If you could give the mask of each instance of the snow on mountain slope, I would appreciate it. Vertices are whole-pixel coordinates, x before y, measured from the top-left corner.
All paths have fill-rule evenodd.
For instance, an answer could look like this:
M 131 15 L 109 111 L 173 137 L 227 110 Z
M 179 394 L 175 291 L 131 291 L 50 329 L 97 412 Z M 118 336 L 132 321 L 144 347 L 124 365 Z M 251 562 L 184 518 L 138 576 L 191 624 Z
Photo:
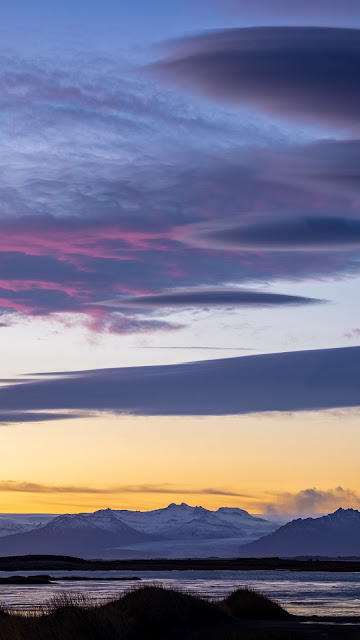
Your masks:
M 134 553 L 134 557 L 192 557 L 237 555 L 237 550 L 243 544 L 277 529 L 279 525 L 254 517 L 240 509 L 223 508 L 213 511 L 200 507 L 192 507 L 183 503 L 179 505 L 171 504 L 165 508 L 147 512 L 105 509 L 90 513 L 71 514 L 56 516 L 46 523 L 34 529 L 0 537 L 0 555 L 45 554 L 77 555 L 83 557 L 122 557 L 123 553 L 129 558 L 127 550 Z
M 154 538 L 133 529 L 113 515 L 110 509 L 86 515 L 81 514 L 63 515 L 56 517 L 46 524 L 36 529 L 26 532 L 5 536 L 0 539 L 0 555 L 49 554 L 76 555 L 83 557 L 100 557 L 104 549 L 108 547 L 121 546 L 144 541 L 150 541 Z
M 16 520 L 9 519 L 0 519 L 0 537 L 2 537 L 13 534 L 29 531 L 37 527 L 39 525 L 21 522 L 17 522 Z
M 169 559 L 192 558 L 233 558 L 240 557 L 240 552 L 242 540 L 237 537 L 236 538 L 206 539 L 197 538 L 181 540 L 165 540 L 146 543 L 139 543 L 120 548 L 115 548 L 107 549 L 103 556 L 107 559 L 136 558 L 148 559 L 165 558 Z
M 208 510 L 202 507 L 192 507 L 184 503 L 178 505 L 173 503 L 165 508 L 146 512 L 119 510 L 112 512 L 131 527 L 148 534 L 159 535 L 166 539 L 185 539 L 200 538 L 204 539 L 241 538 L 243 542 L 255 539 L 276 530 L 280 525 L 259 518 L 255 518 L 245 511 L 235 508 L 221 508 L 216 511 Z

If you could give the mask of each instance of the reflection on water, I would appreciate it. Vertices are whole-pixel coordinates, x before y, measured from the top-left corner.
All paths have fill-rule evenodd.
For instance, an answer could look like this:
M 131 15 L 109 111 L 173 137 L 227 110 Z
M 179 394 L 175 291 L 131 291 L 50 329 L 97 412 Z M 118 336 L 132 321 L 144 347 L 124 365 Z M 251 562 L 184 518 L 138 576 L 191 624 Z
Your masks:
M 98 602 L 114 599 L 130 589 L 146 584 L 159 584 L 188 591 L 204 597 L 215 599 L 224 597 L 229 593 L 239 587 L 249 587 L 275 599 L 289 611 L 299 615 L 330 615 L 334 616 L 347 615 L 360 616 L 360 573 L 323 573 L 276 571 L 185 571 L 145 572 L 95 571 L 82 574 L 93 578 L 116 577 L 130 577 L 139 576 L 143 582 L 121 582 L 85 581 L 73 582 L 61 581 L 53 585 L 32 586 L 16 585 L 0 585 L 0 602 L 13 609 L 32 610 L 60 592 L 76 592 L 84 594 Z M 0 577 L 12 575 L 35 575 L 40 572 L 0 572 Z M 51 576 L 79 575 L 79 572 L 53 571 Z

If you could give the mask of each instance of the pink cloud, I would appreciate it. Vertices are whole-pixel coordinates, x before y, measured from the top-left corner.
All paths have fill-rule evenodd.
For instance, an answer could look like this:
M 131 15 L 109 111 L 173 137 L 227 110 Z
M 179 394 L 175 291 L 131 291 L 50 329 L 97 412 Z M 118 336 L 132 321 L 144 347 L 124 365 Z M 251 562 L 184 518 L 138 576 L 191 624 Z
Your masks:
M 165 244 L 161 243 L 154 245 L 153 241 L 162 240 L 170 237 L 169 232 L 165 231 L 129 230 L 117 222 L 92 221 L 87 219 L 40 217 L 28 219 L 24 217 L 10 221 L 5 219 L 0 222 L 0 251 L 7 252 L 19 252 L 29 255 L 56 255 L 59 259 L 66 260 L 73 257 L 88 256 L 103 258 L 113 258 L 117 260 L 126 260 L 131 259 L 131 252 L 155 248 L 159 251 L 167 250 Z M 112 241 L 117 241 L 117 245 L 113 246 Z
M 61 283 L 44 280 L 42 281 L 29 279 L 29 280 L 21 279 L 23 280 L 6 280 L 0 279 L 0 289 L 2 289 L 14 292 L 29 291 L 36 289 L 45 291 L 48 290 L 62 291 L 66 293 L 70 296 L 75 296 L 85 301 L 89 300 L 92 293 L 91 290 L 85 291 L 83 285 L 67 283 Z
M 360 328 L 354 328 L 349 330 L 344 333 L 344 337 L 351 339 L 358 338 L 360 338 Z

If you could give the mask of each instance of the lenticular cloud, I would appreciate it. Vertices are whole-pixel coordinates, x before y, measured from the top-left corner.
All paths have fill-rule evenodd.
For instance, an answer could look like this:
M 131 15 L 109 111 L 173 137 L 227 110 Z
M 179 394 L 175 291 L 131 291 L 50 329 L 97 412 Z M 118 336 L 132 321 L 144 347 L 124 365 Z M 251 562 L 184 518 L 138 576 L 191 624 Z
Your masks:
M 196 246 L 220 249 L 235 249 L 247 251 L 317 251 L 338 251 L 355 250 L 360 248 L 360 221 L 338 217 L 313 217 L 274 220 L 259 219 L 253 224 L 232 221 L 227 223 L 206 223 L 190 226 L 183 230 L 185 241 Z
M 187 290 L 174 290 L 155 294 L 124 297 L 96 303 L 101 306 L 130 309 L 182 308 L 241 307 L 270 307 L 312 304 L 322 302 L 319 300 L 305 297 L 275 293 L 252 290 L 238 289 L 205 289 L 196 288 Z
M 171 415 L 236 415 L 261 412 L 306 411 L 360 406 L 360 347 L 342 348 L 257 355 L 171 365 L 106 369 L 48 374 L 19 383 L 0 388 L 1 419 L 5 422 L 7 414 L 10 422 L 34 421 L 40 412 L 56 412 L 59 419 L 61 411 L 70 412 L 78 417 L 93 412 L 152 416 Z
M 151 66 L 152 71 L 173 81 L 183 87 L 188 87 L 213 99 L 234 103 L 255 105 L 267 112 L 354 128 L 360 126 L 360 87 L 358 70 L 360 65 L 360 31 L 355 29 L 319 27 L 256 27 L 230 29 L 203 34 L 173 42 L 170 46 L 170 56 Z

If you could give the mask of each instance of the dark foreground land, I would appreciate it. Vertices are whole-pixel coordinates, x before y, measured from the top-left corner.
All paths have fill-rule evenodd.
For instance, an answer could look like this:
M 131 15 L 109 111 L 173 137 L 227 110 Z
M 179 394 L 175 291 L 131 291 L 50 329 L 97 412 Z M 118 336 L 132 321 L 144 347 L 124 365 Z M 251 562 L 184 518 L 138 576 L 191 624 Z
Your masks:
M 109 560 L 96 559 L 90 560 L 68 556 L 48 555 L 28 555 L 18 556 L 0 557 L 0 571 L 44 571 L 48 572 L 52 570 L 93 571 L 111 571 L 115 570 L 140 572 L 145 571 L 218 570 L 277 570 L 327 572 L 360 572 L 360 559 L 321 559 L 315 558 L 311 559 L 257 558 L 238 558 L 222 559 L 216 558 L 194 559 L 155 559 Z
M 26 576 L 16 575 L 2 578 L 0 576 L 0 585 L 46 585 L 55 584 L 60 581 L 62 582 L 66 581 L 68 582 L 89 581 L 120 582 L 132 582 L 142 580 L 138 577 L 96 577 L 67 575 L 54 577 L 49 575 L 45 575 L 36 575 Z
M 41 615 L 26 617 L 0 609 L 0 640 L 263 640 L 267 639 L 278 640 L 296 640 L 320 638 L 354 640 L 360 638 L 360 627 L 353 624 L 329 624 L 308 622 L 290 615 L 276 603 L 261 595 L 245 589 L 237 590 L 224 599 L 214 603 L 191 595 L 154 586 L 146 586 L 129 592 L 115 601 L 97 607 L 79 597 L 65 595 L 59 596 L 43 608 Z

